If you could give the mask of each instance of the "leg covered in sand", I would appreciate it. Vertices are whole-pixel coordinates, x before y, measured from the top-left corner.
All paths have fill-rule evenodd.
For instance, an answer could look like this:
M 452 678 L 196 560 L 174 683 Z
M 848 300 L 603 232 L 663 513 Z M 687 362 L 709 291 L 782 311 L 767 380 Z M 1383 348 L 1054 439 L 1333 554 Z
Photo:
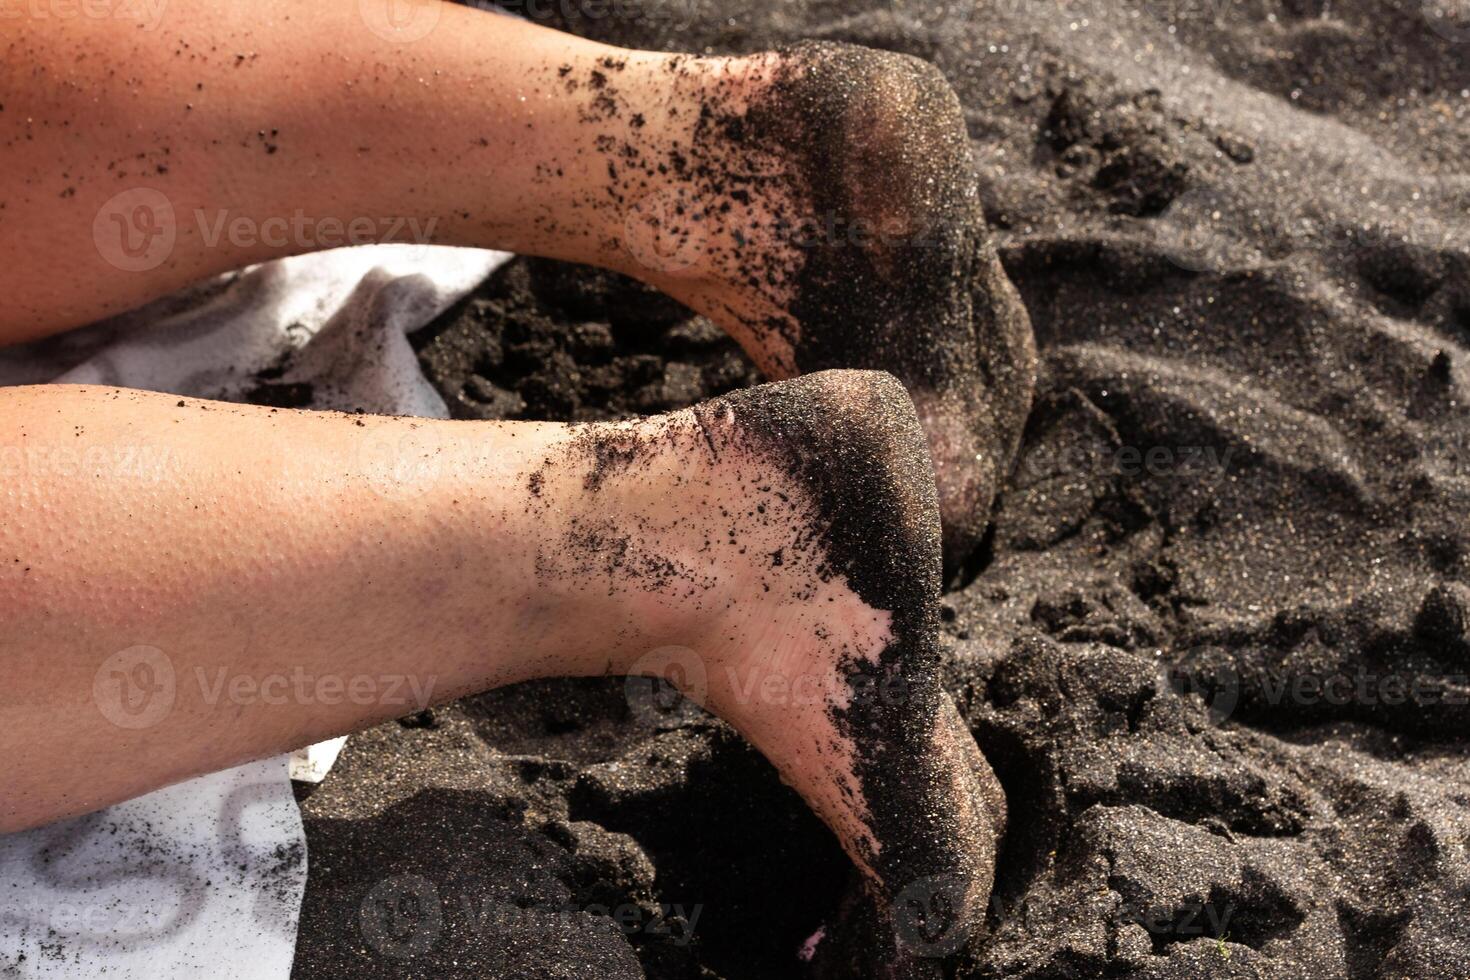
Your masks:
M 952 571 L 975 546 L 1016 445 L 1034 384 L 1034 350 L 1026 314 L 986 238 L 963 113 L 939 71 L 918 59 L 844 45 L 812 44 L 746 57 L 698 57 L 614 48 L 462 6 L 424 2 L 399 22 L 371 16 L 390 4 L 264 0 L 246 6 L 186 1 L 124 19 L 20 17 L 0 44 L 0 144 L 7 146 L 0 181 L 0 257 L 13 287 L 0 317 L 0 344 L 46 335 L 139 305 L 195 280 L 265 259 L 364 240 L 409 240 L 492 247 L 600 265 L 640 278 L 704 313 L 735 337 L 772 379 L 843 366 L 887 370 L 903 382 L 917 406 L 937 475 L 947 567 Z
M 376 678 L 438 701 L 538 676 L 671 674 L 689 694 L 741 730 L 832 829 L 862 873 L 873 909 L 888 910 L 918 882 L 943 882 L 956 929 L 974 925 L 988 897 L 1003 806 L 993 777 L 938 684 L 939 520 L 923 436 L 903 388 L 883 374 L 831 372 L 751 390 L 660 418 L 605 425 L 440 422 L 261 409 L 124 390 L 57 386 L 0 390 L 0 446 L 15 447 L 0 530 L 0 633 L 8 682 L 0 699 L 0 727 L 10 734 L 0 758 L 0 833 L 95 810 L 170 783 L 377 723 L 406 711 Z M 264 698 L 266 678 L 340 678 L 341 699 L 295 698 L 289 685 Z M 886 969 L 907 973 L 915 957 L 896 926 L 876 937 Z M 763 698 L 771 680 L 802 697 Z

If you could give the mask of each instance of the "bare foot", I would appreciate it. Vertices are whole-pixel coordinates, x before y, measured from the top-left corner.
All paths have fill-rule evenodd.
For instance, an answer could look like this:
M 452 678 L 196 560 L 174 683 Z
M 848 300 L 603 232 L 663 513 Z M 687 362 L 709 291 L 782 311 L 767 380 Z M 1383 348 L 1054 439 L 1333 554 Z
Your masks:
M 835 832 L 864 879 L 862 953 L 888 971 L 955 951 L 934 936 L 934 890 L 941 890 L 944 935 L 964 937 L 984 914 L 1005 807 L 994 777 L 938 682 L 939 521 L 924 437 L 905 391 L 890 375 L 874 372 L 824 372 L 735 394 L 662 419 L 588 428 L 530 477 L 538 497 L 598 518 L 549 546 L 539 566 L 547 590 L 607 591 L 621 606 L 634 608 L 638 631 L 668 639 L 629 663 L 609 663 L 609 671 L 665 676 L 742 732 Z
M 628 212 L 624 268 L 710 316 L 738 339 L 769 377 L 782 378 L 837 367 L 885 370 L 900 378 L 912 397 L 928 438 L 938 484 L 946 573 L 952 573 L 976 545 L 988 521 L 990 504 L 1012 461 L 1035 383 L 1035 350 L 1028 317 L 987 239 L 963 114 L 958 99 L 935 67 L 912 57 L 847 45 L 812 43 L 732 61 L 676 60 L 670 72 L 683 78 L 669 109 L 695 104 L 698 122 L 648 135 L 633 159 L 624 145 L 608 146 L 627 168 L 621 179 Z

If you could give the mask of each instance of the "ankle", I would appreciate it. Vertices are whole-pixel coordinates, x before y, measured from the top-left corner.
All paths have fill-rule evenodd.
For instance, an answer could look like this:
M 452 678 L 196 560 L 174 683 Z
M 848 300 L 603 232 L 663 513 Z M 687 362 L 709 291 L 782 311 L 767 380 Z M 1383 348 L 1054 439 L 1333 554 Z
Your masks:
M 619 192 L 624 204 L 619 247 L 622 270 L 677 294 L 698 283 L 740 280 L 747 291 L 756 284 L 751 274 L 740 275 L 741 260 L 767 252 L 783 222 L 791 222 L 790 173 L 778 149 L 749 126 L 752 108 L 764 99 L 779 69 L 780 58 L 772 52 L 738 57 L 697 58 L 684 55 L 672 56 L 651 71 L 671 75 L 644 115 L 658 118 L 639 133 L 640 152 L 645 156 Z
M 717 616 L 715 636 L 739 638 L 726 655 L 733 684 L 747 692 L 774 675 L 777 694 L 796 694 L 788 685 L 805 684 L 807 694 L 833 705 L 851 703 L 851 684 L 882 674 L 906 682 L 915 671 L 932 681 L 938 590 L 938 525 L 933 482 L 923 436 L 906 393 L 893 377 L 877 372 L 829 372 L 736 393 L 693 410 L 739 481 L 749 524 L 769 524 L 777 532 L 762 542 L 759 527 L 749 549 L 742 546 L 735 594 L 740 600 Z
M 707 414 L 713 407 L 728 414 L 740 445 L 797 486 L 805 500 L 807 520 L 815 525 L 825 576 L 843 576 L 871 607 L 906 615 L 936 610 L 939 591 L 939 523 L 933 475 L 924 434 L 906 390 L 892 375 L 876 371 L 826 371 L 781 383 L 738 392 L 696 409 Z
M 745 391 L 670 416 L 577 430 L 531 475 L 541 495 L 555 495 L 561 539 L 539 564 L 580 591 L 591 573 L 597 595 L 616 587 L 638 623 L 626 656 L 671 644 L 688 645 L 710 669 L 727 668 L 732 686 L 748 690 L 754 678 L 801 668 L 813 635 L 846 633 L 847 651 L 876 661 L 900 630 L 906 635 L 931 633 L 938 612 L 938 512 L 924 438 L 907 395 L 894 378 L 877 372 L 830 372 Z M 610 514 L 634 516 L 613 527 Z

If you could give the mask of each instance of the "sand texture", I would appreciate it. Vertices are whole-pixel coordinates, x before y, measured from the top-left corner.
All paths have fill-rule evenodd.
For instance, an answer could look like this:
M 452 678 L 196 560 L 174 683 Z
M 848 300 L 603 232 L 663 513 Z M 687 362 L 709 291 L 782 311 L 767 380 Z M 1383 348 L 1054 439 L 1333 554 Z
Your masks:
M 1470 210 L 1470 20 L 1435 22 L 1416 0 L 924 3 L 643 0 L 559 24 L 615 43 L 683 50 L 750 51 L 809 36 L 916 53 L 939 64 L 964 101 L 987 218 L 1036 328 L 1043 371 L 1019 458 L 966 585 L 945 597 L 946 683 L 1005 787 L 1011 813 L 988 930 L 943 964 L 956 977 L 1470 977 Z M 794 951 L 834 908 L 849 871 L 832 838 L 732 730 L 689 707 L 657 717 L 631 709 L 623 680 L 538 682 L 478 697 L 355 737 L 330 779 L 303 800 L 311 858 L 296 977 L 771 979 L 804 975 Z M 759 380 L 746 358 L 708 322 L 628 280 L 554 262 L 518 259 L 416 339 L 426 371 L 460 418 L 590 419 L 673 409 Z M 265 387 L 260 400 L 290 403 L 294 393 Z M 398 931 L 380 929 L 382 908 L 396 911 Z

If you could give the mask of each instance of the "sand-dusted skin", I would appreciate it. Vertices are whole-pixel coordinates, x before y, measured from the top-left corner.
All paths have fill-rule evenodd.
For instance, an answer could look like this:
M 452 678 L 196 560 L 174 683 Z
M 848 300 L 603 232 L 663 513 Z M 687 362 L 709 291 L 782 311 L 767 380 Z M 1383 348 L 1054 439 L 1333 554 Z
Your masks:
M 980 205 L 966 126 L 958 99 L 936 67 L 916 58 L 850 45 L 805 43 L 786 50 L 770 94 L 752 109 L 753 128 L 770 134 L 798 164 L 795 172 L 818 225 L 800 240 L 803 257 L 788 310 L 794 326 L 796 367 L 804 372 L 840 367 L 880 369 L 895 374 L 911 393 L 924 426 L 938 482 L 946 571 L 954 571 L 978 542 L 1000 483 L 1009 470 L 1029 408 L 1036 372 L 1034 340 L 1024 307 L 991 246 Z
M 868 831 L 878 846 L 865 861 L 877 874 L 878 929 L 866 937 L 855 927 L 876 910 L 866 907 L 828 947 L 822 961 L 834 977 L 872 970 L 885 976 L 921 976 L 937 968 L 936 951 L 954 952 L 980 922 L 993 880 L 996 848 L 1005 823 L 1004 798 L 993 775 L 939 684 L 938 618 L 940 526 L 924 434 L 903 388 L 889 380 L 843 384 L 852 374 L 825 372 L 782 385 L 736 393 L 712 404 L 728 405 L 748 444 L 779 462 L 806 489 L 813 503 L 823 556 L 820 574 L 844 579 L 866 606 L 890 612 L 889 640 L 875 661 L 844 657 L 837 669 L 852 693 L 849 703 L 828 708 L 838 730 L 851 742 L 856 776 L 867 805 Z
M 416 44 L 400 44 L 361 28 L 359 5 L 339 0 L 292 21 L 205 10 L 178 19 L 192 54 L 146 29 L 136 51 L 100 24 L 21 22 L 6 59 L 56 79 L 5 105 L 8 115 L 38 122 L 8 143 L 17 155 L 0 192 L 7 220 L 42 242 L 86 245 L 84 275 L 58 277 L 57 245 L 6 253 L 18 284 L 9 314 L 0 314 L 0 343 L 33 339 L 143 305 L 197 280 L 265 259 L 345 244 L 341 229 L 354 226 L 352 241 L 410 241 L 488 247 L 607 266 L 648 281 L 705 314 L 738 339 L 771 379 L 831 368 L 887 369 L 902 380 L 917 404 L 937 471 L 948 567 L 953 571 L 976 546 L 999 480 L 1009 466 L 1033 382 L 1034 358 L 1026 316 L 988 243 L 963 111 L 942 74 L 919 59 L 849 45 L 803 44 L 752 55 L 699 57 L 596 46 L 521 23 L 493 23 L 474 11 L 438 11 L 440 29 Z M 95 67 L 114 55 L 138 66 L 140 93 L 124 114 L 75 97 Z M 328 115 L 299 116 L 299 92 L 278 82 L 286 76 L 324 91 L 351 91 Z M 218 188 L 236 180 L 249 187 L 243 203 L 218 199 Z M 221 37 L 255 54 L 237 59 L 220 51 Z M 336 174 L 334 182 L 301 183 L 302 172 Z M 78 151 L 67 132 L 86 132 L 90 149 Z M 328 56 L 315 48 L 330 36 L 342 44 Z M 57 154 L 77 154 L 74 164 L 57 173 Z M 229 107 L 252 105 L 246 124 Z
M 624 64 L 610 59 L 587 73 L 569 67 L 560 84 L 588 95 L 584 124 L 597 130 L 592 143 L 606 160 L 606 195 L 591 194 L 584 207 L 624 215 L 619 240 L 606 243 L 607 263 L 658 286 L 709 316 L 734 336 L 772 379 L 832 368 L 884 369 L 901 379 L 918 407 L 937 475 L 947 573 L 955 571 L 975 547 L 986 525 L 992 500 L 1013 459 L 1036 379 L 1035 349 L 1027 314 L 988 240 L 964 118 L 957 97 L 937 68 L 917 58 L 845 44 L 810 42 L 723 63 L 717 69 L 702 59 L 674 58 L 665 68 L 671 80 L 656 123 L 647 119 Z
M 965 939 L 978 923 L 990 891 L 1005 805 L 992 774 L 938 683 L 939 520 L 926 443 L 909 398 L 892 376 L 871 372 L 824 372 L 742 391 L 658 420 L 587 426 L 526 476 L 528 507 L 539 514 L 567 492 L 586 499 L 576 509 L 590 516 L 544 546 L 535 565 L 546 591 L 584 590 L 642 606 L 641 615 L 655 621 L 677 604 L 711 625 L 693 632 L 668 630 L 669 645 L 609 670 L 664 674 L 748 737 L 836 833 L 866 882 L 822 958 L 863 963 L 866 973 L 932 958 L 946 937 Z M 668 471 L 678 471 L 677 501 L 662 500 L 656 510 L 629 506 L 652 486 L 667 498 Z M 771 689 L 797 696 L 770 698 Z

